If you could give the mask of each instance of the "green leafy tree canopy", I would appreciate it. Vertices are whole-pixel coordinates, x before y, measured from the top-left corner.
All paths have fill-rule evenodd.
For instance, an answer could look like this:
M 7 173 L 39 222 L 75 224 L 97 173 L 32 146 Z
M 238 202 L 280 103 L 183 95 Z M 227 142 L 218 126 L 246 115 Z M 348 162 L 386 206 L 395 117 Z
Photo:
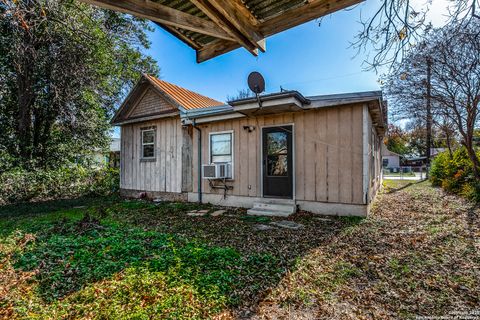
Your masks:
M 107 147 L 110 128 L 109 121 L 114 109 L 125 96 L 142 73 L 159 74 L 155 60 L 143 53 L 150 45 L 146 32 L 153 30 L 148 22 L 128 15 L 101 9 L 72 0 L 0 0 L 0 160 L 7 159 L 14 165 L 26 168 L 45 167 L 54 167 L 66 162 L 74 161 L 78 156 Z

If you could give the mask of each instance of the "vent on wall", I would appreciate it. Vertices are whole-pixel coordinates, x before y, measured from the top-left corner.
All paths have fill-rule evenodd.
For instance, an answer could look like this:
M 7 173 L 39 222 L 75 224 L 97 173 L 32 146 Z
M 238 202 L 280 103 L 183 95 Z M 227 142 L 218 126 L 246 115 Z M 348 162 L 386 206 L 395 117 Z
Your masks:
M 232 177 L 231 171 L 231 163 L 220 163 L 216 164 L 202 165 L 202 175 L 203 179 L 228 179 Z

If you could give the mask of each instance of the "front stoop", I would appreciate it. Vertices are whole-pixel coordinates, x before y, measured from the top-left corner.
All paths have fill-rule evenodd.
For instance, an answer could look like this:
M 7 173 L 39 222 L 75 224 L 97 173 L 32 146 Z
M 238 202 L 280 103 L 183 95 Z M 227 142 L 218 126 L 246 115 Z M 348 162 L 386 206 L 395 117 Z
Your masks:
M 296 213 L 297 207 L 294 200 L 282 200 L 273 199 L 269 200 L 265 200 L 261 202 L 256 202 L 251 209 L 247 210 L 247 214 L 251 215 L 264 216 L 270 216 L 287 217 L 295 213 Z

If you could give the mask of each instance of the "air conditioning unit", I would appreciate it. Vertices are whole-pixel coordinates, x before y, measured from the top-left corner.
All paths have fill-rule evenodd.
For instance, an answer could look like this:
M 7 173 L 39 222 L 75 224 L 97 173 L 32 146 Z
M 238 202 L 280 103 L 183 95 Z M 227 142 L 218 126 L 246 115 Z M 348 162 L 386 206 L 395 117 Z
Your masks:
M 232 167 L 231 163 L 215 163 L 217 164 L 202 165 L 202 175 L 203 179 L 228 179 L 232 177 Z

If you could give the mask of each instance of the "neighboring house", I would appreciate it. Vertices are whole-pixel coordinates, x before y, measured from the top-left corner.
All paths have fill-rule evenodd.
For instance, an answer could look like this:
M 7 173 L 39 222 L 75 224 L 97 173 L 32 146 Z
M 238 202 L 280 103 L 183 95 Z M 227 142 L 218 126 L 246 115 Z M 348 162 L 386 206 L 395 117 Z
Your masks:
M 433 159 L 435 157 L 439 154 L 448 150 L 447 148 L 430 148 L 430 154 Z
M 110 142 L 108 151 L 105 152 L 101 150 L 96 150 L 90 158 L 90 163 L 97 166 L 103 166 L 108 164 L 111 167 L 116 168 L 120 168 L 120 154 L 121 138 L 111 138 L 111 142 Z
M 290 91 L 233 101 L 228 105 L 145 74 L 116 113 L 112 123 L 121 127 L 121 193 L 125 196 L 139 196 L 146 193 L 148 197 L 170 200 L 199 201 L 218 205 L 254 208 L 248 211 L 253 214 L 269 213 L 270 209 L 283 213 L 296 208 L 321 214 L 366 216 L 369 210 L 370 204 L 381 184 L 381 146 L 386 124 L 381 92 L 372 92 L 306 97 L 295 91 Z
M 406 157 L 404 161 L 405 162 L 405 166 L 416 167 L 418 168 L 426 166 L 427 162 L 427 157 L 425 156 L 409 156 L 411 157 Z
M 386 145 L 382 143 L 382 164 L 383 168 L 389 169 L 398 168 L 400 167 L 400 161 L 401 155 L 398 154 L 389 150 L 388 150 Z
M 121 143 L 121 139 L 119 138 L 112 138 L 110 145 L 109 151 L 108 155 L 106 159 L 106 163 L 108 163 L 110 167 L 117 168 L 121 167 L 120 166 L 120 157 Z

